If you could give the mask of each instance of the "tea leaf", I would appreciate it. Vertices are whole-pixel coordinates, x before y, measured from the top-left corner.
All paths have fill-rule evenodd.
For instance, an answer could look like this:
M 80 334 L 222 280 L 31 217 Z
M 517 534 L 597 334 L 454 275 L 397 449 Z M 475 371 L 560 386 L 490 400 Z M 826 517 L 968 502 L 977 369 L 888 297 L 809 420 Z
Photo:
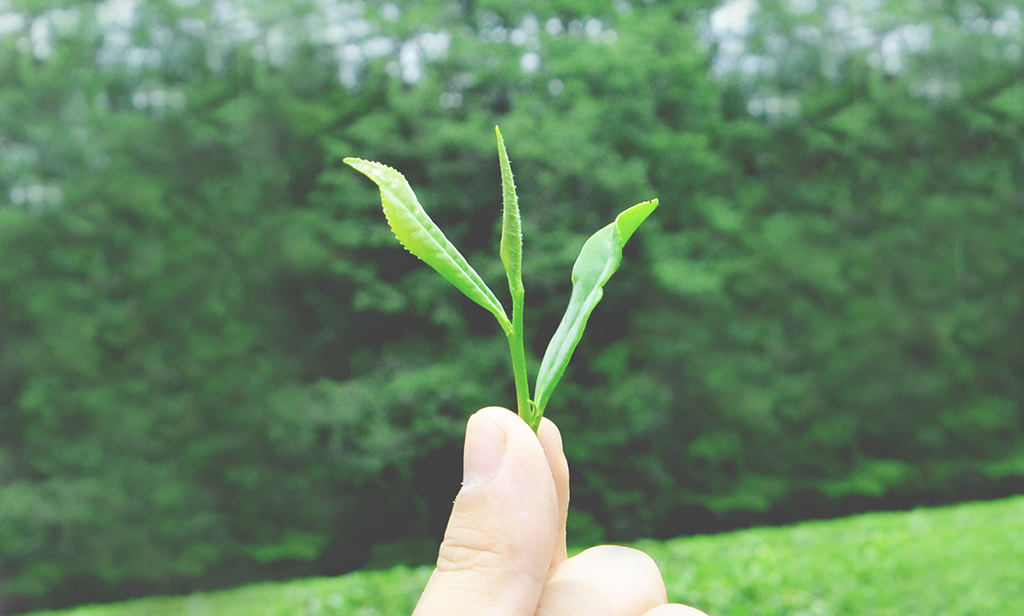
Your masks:
M 516 192 L 510 164 L 505 146 L 498 127 L 495 127 L 498 145 L 502 184 L 503 206 L 502 231 L 500 246 L 500 256 L 506 271 L 513 300 L 518 296 L 522 297 L 524 293 L 522 278 L 522 242 L 521 223 Z
M 568 307 L 545 352 L 537 379 L 534 400 L 538 411 L 541 415 L 558 381 L 564 373 L 573 352 L 582 336 L 588 318 L 603 295 L 603 286 L 619 266 L 622 256 L 622 247 L 640 225 L 658 205 L 657 199 L 635 205 L 619 214 L 614 222 L 606 226 L 590 237 L 584 245 L 573 267 L 572 276 L 573 287 Z
M 365 175 L 379 186 L 384 213 L 394 234 L 406 249 L 429 265 L 472 300 L 485 308 L 495 316 L 507 334 L 511 331 L 512 325 L 500 303 L 483 280 L 425 212 L 404 176 L 396 170 L 380 163 L 349 157 L 344 162 Z
M 496 134 L 502 182 L 503 206 L 502 233 L 500 247 L 500 256 L 506 271 L 513 303 L 512 330 L 508 337 L 515 381 L 518 413 L 536 432 L 539 427 L 540 417 L 530 403 L 528 379 L 526 367 L 523 326 L 523 316 L 525 292 L 522 280 L 522 244 L 521 223 L 516 192 L 510 164 L 500 131 L 496 125 L 495 130 Z

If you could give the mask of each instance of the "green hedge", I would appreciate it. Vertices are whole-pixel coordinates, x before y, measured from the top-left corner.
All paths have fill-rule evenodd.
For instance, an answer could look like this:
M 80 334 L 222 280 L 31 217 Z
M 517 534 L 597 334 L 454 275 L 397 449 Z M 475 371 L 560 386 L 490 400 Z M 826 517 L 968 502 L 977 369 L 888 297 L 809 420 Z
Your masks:
M 431 2 L 393 14 L 373 6 L 348 16 L 350 41 L 323 38 L 303 9 L 268 3 L 249 8 L 258 37 L 220 23 L 209 5 L 137 7 L 127 48 L 101 33 L 93 11 L 18 4 L 23 28 L 0 36 L 0 295 L 0 594 L 53 605 L 386 564 L 426 562 L 458 487 L 462 423 L 476 407 L 515 400 L 503 339 L 487 315 L 406 254 L 386 230 L 374 188 L 340 163 L 349 154 L 383 161 L 405 172 L 435 219 L 496 289 L 503 275 L 496 253 L 500 196 L 492 126 L 501 124 L 516 173 L 524 219 L 528 349 L 534 366 L 567 301 L 570 266 L 584 238 L 628 205 L 657 195 L 663 204 L 629 247 L 548 414 L 562 427 L 573 474 L 575 536 L 621 540 L 1018 489 L 1024 472 L 1022 307 L 1024 98 L 1018 29 L 979 35 L 961 4 L 899 19 L 932 25 L 932 41 L 895 71 L 861 48 L 838 52 L 824 6 L 801 18 L 767 6 L 748 42 L 750 54 L 775 58 L 775 71 L 728 73 L 699 27 L 708 5 L 676 1 L 611 12 L 604 4 L 523 8 L 486 1 L 454 12 Z M 378 35 L 381 55 L 353 65 L 350 44 Z M 421 50 L 422 77 L 403 82 L 402 48 Z M 28 35 L 33 19 L 52 28 L 49 53 Z M 531 49 L 542 59 L 535 73 L 520 68 Z M 996 2 L 983 8 L 991 24 L 1008 8 Z M 825 33 L 818 44 L 802 35 L 812 26 Z M 291 41 L 279 56 L 270 39 Z
M 1024 510 L 1024 497 L 996 501 L 967 503 L 951 507 L 858 515 L 847 518 L 660 541 L 645 540 L 632 544 L 648 553 L 660 567 L 670 601 L 692 605 L 712 615 L 745 616 L 833 615 L 930 616 L 938 613 L 955 616 L 983 613 L 998 616 L 1014 616 L 1024 609 L 1024 573 L 1018 564 L 1024 553 L 1023 544 L 1003 539 L 1018 533 Z M 256 585 L 224 591 L 172 597 L 153 597 L 130 602 L 88 606 L 61 612 L 35 612 L 32 616 L 177 616 L 185 612 L 216 616 L 267 616 L 300 612 L 313 616 L 344 616 L 358 612 L 394 616 L 410 614 L 433 568 L 398 567 L 383 571 L 361 571 L 334 578 L 317 578 Z

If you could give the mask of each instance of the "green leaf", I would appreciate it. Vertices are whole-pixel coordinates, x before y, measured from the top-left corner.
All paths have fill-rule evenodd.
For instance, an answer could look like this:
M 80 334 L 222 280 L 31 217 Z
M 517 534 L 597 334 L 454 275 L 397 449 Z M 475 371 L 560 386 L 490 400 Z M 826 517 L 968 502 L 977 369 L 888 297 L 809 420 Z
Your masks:
M 492 313 L 507 335 L 513 327 L 503 308 L 487 285 L 426 213 L 418 201 L 406 178 L 398 171 L 381 163 L 348 157 L 344 162 L 365 175 L 379 186 L 385 215 L 394 234 L 406 249 L 429 265 L 468 297 Z
M 522 244 L 521 223 L 516 192 L 510 164 L 505 146 L 498 127 L 495 127 L 498 145 L 503 194 L 503 209 L 502 230 L 500 246 L 500 256 L 508 277 L 511 292 L 514 303 L 517 296 L 521 297 L 525 294 L 522 279 Z
M 529 387 L 525 356 L 523 325 L 523 317 L 525 293 L 522 278 L 522 242 L 521 223 L 516 192 L 510 164 L 507 153 L 499 128 L 496 125 L 495 130 L 497 141 L 502 182 L 503 204 L 502 232 L 500 247 L 500 256 L 506 271 L 513 305 L 512 330 L 508 334 L 516 391 L 518 413 L 536 432 L 539 427 L 540 416 L 534 413 L 534 408 L 529 401 Z
M 574 350 L 582 336 L 587 320 L 603 294 L 603 287 L 619 266 L 622 256 L 622 247 L 640 225 L 658 205 L 657 199 L 638 204 L 619 214 L 615 221 L 591 236 L 584 245 L 573 267 L 572 278 L 573 287 L 568 307 L 545 352 L 537 379 L 534 401 L 541 415 L 558 381 L 564 372 Z

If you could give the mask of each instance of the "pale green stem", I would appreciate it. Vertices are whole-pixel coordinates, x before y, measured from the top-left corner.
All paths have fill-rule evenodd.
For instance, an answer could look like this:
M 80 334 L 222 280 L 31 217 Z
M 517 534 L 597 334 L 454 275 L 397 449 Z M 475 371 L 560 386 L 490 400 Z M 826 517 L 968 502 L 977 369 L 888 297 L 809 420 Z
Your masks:
M 518 414 L 535 432 L 539 429 L 540 416 L 535 416 L 534 409 L 529 400 L 529 388 L 525 355 L 523 328 L 523 308 L 524 302 L 523 293 L 520 287 L 519 293 L 513 293 L 513 309 L 512 330 L 508 336 L 515 382 Z

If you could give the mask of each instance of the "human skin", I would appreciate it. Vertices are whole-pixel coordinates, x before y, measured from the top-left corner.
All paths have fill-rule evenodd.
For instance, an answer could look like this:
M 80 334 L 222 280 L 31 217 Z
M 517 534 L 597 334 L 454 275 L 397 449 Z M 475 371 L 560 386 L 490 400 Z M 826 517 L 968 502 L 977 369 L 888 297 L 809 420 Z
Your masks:
M 504 408 L 490 407 L 478 411 L 468 422 L 465 442 L 463 487 L 457 496 L 434 571 L 412 616 L 706 616 L 703 612 L 687 606 L 667 603 L 663 580 L 656 564 L 644 552 L 619 546 L 597 546 L 567 559 L 565 525 L 569 501 L 569 471 L 558 429 L 549 419 L 543 419 L 536 434 L 519 417 Z

